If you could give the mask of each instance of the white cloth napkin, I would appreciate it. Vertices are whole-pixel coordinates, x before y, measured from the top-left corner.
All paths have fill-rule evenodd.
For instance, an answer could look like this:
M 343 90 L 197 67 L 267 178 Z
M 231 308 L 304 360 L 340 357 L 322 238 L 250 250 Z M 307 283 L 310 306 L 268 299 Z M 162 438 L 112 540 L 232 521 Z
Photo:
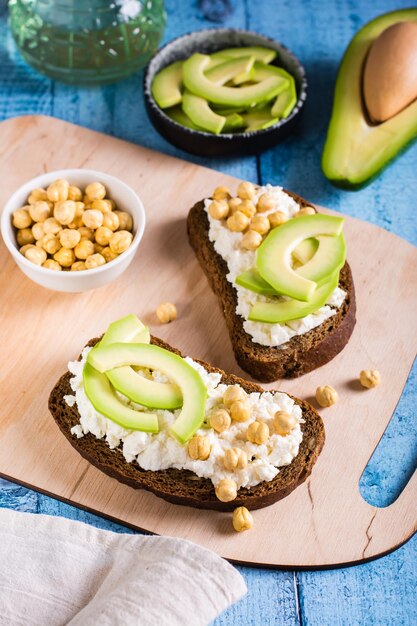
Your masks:
M 120 534 L 97 529 L 82 523 L 59 518 L 0 509 L 0 624 L 10 626 L 52 626 L 68 624 L 72 626 L 132 626 L 195 626 L 206 625 L 231 604 L 241 598 L 247 590 L 242 577 L 229 563 L 211 552 L 188 541 L 175 538 Z

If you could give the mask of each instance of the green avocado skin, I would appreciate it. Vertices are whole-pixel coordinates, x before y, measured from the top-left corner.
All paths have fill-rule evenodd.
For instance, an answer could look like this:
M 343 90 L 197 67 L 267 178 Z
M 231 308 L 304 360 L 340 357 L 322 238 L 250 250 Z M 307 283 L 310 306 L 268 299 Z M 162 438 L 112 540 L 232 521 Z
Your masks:
M 346 51 L 341 63 L 336 82 L 333 109 L 322 158 L 322 172 L 336 186 L 349 191 L 358 190 L 371 183 L 389 163 L 400 156 L 417 138 L 417 102 L 412 103 L 405 109 L 386 122 L 372 126 L 368 122 L 363 107 L 361 90 L 363 64 L 372 43 L 388 27 L 400 21 L 417 21 L 417 9 L 412 8 L 392 12 L 382 15 L 367 24 L 355 35 Z M 362 141 L 364 149 L 353 149 Z M 371 159 L 369 155 L 369 147 L 373 148 Z M 366 132 L 361 132 L 365 124 Z

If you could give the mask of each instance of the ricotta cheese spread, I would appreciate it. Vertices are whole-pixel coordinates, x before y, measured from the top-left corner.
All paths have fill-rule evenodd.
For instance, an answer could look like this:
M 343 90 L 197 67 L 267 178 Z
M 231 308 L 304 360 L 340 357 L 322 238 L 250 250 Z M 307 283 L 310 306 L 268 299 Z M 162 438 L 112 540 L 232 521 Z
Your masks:
M 297 335 L 301 335 L 318 326 L 336 313 L 336 309 L 341 306 L 347 293 L 338 286 L 330 296 L 325 305 L 316 311 L 298 320 L 272 324 L 247 320 L 251 307 L 257 302 L 273 302 L 274 298 L 258 294 L 236 284 L 236 276 L 256 265 L 256 251 L 249 251 L 242 248 L 241 243 L 243 233 L 230 231 L 221 220 L 214 220 L 207 211 L 212 199 L 205 199 L 204 203 L 209 222 L 209 238 L 218 254 L 226 261 L 229 271 L 226 277 L 236 290 L 237 294 L 237 302 L 236 313 L 244 318 L 243 330 L 251 336 L 253 342 L 266 346 L 274 347 L 281 346 Z M 268 211 L 263 212 L 263 216 L 279 210 L 288 218 L 293 218 L 300 208 L 297 202 L 280 187 L 268 185 L 258 188 L 255 196 L 252 201 L 255 205 L 262 194 L 267 193 L 272 197 L 274 206 Z
M 303 437 L 300 425 L 303 421 L 301 408 L 287 394 L 276 392 L 251 393 L 246 396 L 252 415 L 245 423 L 233 422 L 225 432 L 218 433 L 208 426 L 210 415 L 215 409 L 224 408 L 222 401 L 227 385 L 221 383 L 221 374 L 207 372 L 204 367 L 189 358 L 185 359 L 200 375 L 207 388 L 207 396 L 204 425 L 195 433 L 208 437 L 211 445 L 210 457 L 206 460 L 193 460 L 188 454 L 186 445 L 181 445 L 168 431 L 180 411 L 152 410 L 158 417 L 160 431 L 156 434 L 124 429 L 95 410 L 85 393 L 82 374 L 87 355 L 91 348 L 87 347 L 83 351 L 81 360 L 69 362 L 68 368 L 72 375 L 70 382 L 74 395 L 67 395 L 64 399 L 70 407 L 76 404 L 81 421 L 70 430 L 78 438 L 90 433 L 99 439 L 105 439 L 111 449 L 119 448 L 127 462 L 137 462 L 142 469 L 154 471 L 173 468 L 190 470 L 198 476 L 210 479 L 215 487 L 224 478 L 234 479 L 238 488 L 255 486 L 264 481 L 271 481 L 279 472 L 279 467 L 289 465 L 297 455 Z M 229 471 L 224 468 L 223 457 L 226 450 L 233 447 L 243 448 L 249 458 L 246 468 Z M 257 445 L 246 440 L 246 429 L 256 419 L 263 420 L 269 427 L 271 435 L 265 444 Z M 282 409 L 295 417 L 296 425 L 287 436 L 274 434 L 273 423 L 274 413 Z M 138 410 L 150 411 L 149 409 L 130 401 L 123 394 L 118 394 L 122 402 Z M 146 371 L 146 375 L 161 383 L 169 381 L 162 373 Z

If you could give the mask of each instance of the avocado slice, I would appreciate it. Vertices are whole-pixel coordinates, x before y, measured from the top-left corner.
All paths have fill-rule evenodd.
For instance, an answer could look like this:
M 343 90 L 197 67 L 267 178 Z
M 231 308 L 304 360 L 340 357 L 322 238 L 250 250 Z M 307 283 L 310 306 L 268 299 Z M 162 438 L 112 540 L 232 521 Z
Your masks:
M 183 64 L 183 80 L 187 89 L 198 96 L 209 101 L 227 106 L 250 106 L 257 103 L 262 100 L 268 100 L 273 98 L 285 88 L 285 84 L 278 76 L 272 76 L 252 86 L 242 87 L 238 88 L 214 85 L 204 73 L 210 62 L 209 56 L 196 53 L 186 60 Z M 195 119 L 193 121 L 197 123 Z
M 83 382 L 86 395 L 95 409 L 100 413 L 118 424 L 123 428 L 148 432 L 157 433 L 159 430 L 157 415 L 138 411 L 127 406 L 121 402 L 105 374 L 99 372 L 87 362 L 84 366 L 83 371 Z M 106 349 L 105 345 L 104 347 L 99 349 Z M 90 351 L 89 355 L 94 352 Z
M 206 99 L 189 92 L 190 91 L 184 91 L 182 105 L 184 113 L 197 125 L 201 128 L 214 134 L 219 134 L 222 130 L 226 122 L 226 117 L 216 114 L 210 107 Z
M 266 302 L 257 302 L 251 309 L 248 319 L 252 321 L 257 321 L 269 323 L 281 323 L 302 318 L 311 313 L 321 308 L 326 302 L 330 295 L 338 285 L 339 276 L 339 272 L 335 272 L 328 280 L 315 290 L 313 295 L 308 302 L 300 302 L 299 300 L 291 299 L 284 301 L 270 303 Z
M 344 218 L 320 214 L 314 214 L 290 220 L 279 227 L 272 230 L 257 250 L 257 268 L 262 278 L 266 281 L 278 292 L 298 300 L 307 301 L 312 297 L 317 286 L 316 281 L 337 270 L 345 253 L 344 240 L 335 236 L 342 234 Z M 290 266 L 290 260 L 292 251 L 302 240 L 321 235 L 331 235 L 321 240 L 318 250 L 312 259 L 305 265 L 295 271 Z M 336 246 L 334 240 L 338 241 Z
M 112 323 L 108 327 L 100 342 L 101 346 L 117 342 L 150 343 L 150 335 L 149 330 L 134 314 L 130 314 Z
M 264 108 L 253 111 L 247 113 L 242 115 L 242 117 L 246 126 L 246 131 L 250 132 L 264 129 L 276 124 L 280 119 L 271 115 L 271 107 L 264 107 Z
M 184 112 L 180 105 L 165 110 L 166 115 L 167 115 L 173 120 L 179 124 L 193 130 L 198 130 L 200 131 L 205 130 L 195 124 Z
M 403 21 L 417 21 L 417 8 L 412 8 L 392 12 L 379 16 L 364 26 L 352 40 L 341 62 L 336 82 L 333 109 L 322 158 L 322 169 L 325 176 L 334 184 L 343 188 L 356 189 L 368 183 L 396 156 L 412 141 L 417 137 L 417 100 L 390 119 L 377 125 L 371 124 L 365 113 L 362 98 L 362 75 L 366 56 L 374 40 L 391 25 Z
M 264 80 L 269 77 L 273 76 L 278 77 L 285 81 L 289 83 L 294 80 L 293 76 L 284 69 L 273 65 L 270 65 L 257 61 L 254 66 L 253 80 L 257 82 Z
M 117 343 L 102 347 L 88 353 L 87 362 L 102 373 L 107 372 L 116 368 L 131 365 L 146 367 L 160 370 L 176 383 L 181 391 L 183 399 L 183 406 L 171 429 L 172 434 L 183 444 L 190 438 L 201 425 L 204 419 L 207 390 L 198 372 L 181 357 L 169 351 L 154 345 Z
M 252 68 L 255 61 L 254 57 L 247 56 L 245 57 L 228 59 L 213 68 L 209 69 L 205 72 L 206 77 L 210 79 L 210 81 L 219 86 L 224 84 L 232 80 L 237 76 L 244 74 L 246 75 Z
M 151 91 L 154 98 L 159 107 L 163 109 L 174 106 L 182 101 L 182 95 L 181 91 L 182 85 L 182 71 L 183 61 L 178 61 L 169 65 L 156 74 L 151 87 Z
M 262 62 L 265 64 L 271 63 L 276 57 L 278 53 L 272 49 L 260 46 L 250 46 L 246 47 L 240 47 L 223 49 L 211 54 L 210 57 L 213 61 L 219 58 L 238 58 L 250 55 L 254 57 L 256 61 Z
M 240 73 L 233 78 L 231 82 L 233 86 L 239 86 L 243 84 L 244 83 L 248 83 L 253 82 L 254 77 L 255 73 L 254 67 L 252 67 L 249 71 Z
M 226 116 L 226 121 L 223 128 L 222 132 L 234 132 L 241 129 L 245 126 L 244 120 L 242 116 L 236 113 L 231 114 Z
M 278 95 L 271 109 L 271 114 L 281 119 L 288 117 L 296 105 L 297 103 L 297 97 L 294 78 L 289 83 L 289 85 L 287 89 Z
M 319 246 L 319 242 L 317 238 L 308 238 L 299 243 L 297 247 L 293 250 L 292 254 L 293 258 L 303 265 L 309 261 L 313 257 Z

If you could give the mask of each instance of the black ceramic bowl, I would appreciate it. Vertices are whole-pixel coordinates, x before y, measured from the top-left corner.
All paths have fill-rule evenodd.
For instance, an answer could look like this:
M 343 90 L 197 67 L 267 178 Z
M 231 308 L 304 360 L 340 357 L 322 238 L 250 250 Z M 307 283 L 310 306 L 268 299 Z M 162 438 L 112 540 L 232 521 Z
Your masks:
M 144 79 L 144 95 L 146 108 L 152 124 L 169 142 L 182 149 L 194 154 L 213 157 L 218 156 L 259 153 L 274 146 L 290 132 L 298 121 L 306 98 L 307 83 L 304 68 L 295 56 L 283 45 L 262 35 L 248 31 L 233 29 L 207 29 L 184 35 L 168 43 L 153 56 L 146 69 Z M 275 63 L 288 71 L 295 79 L 298 98 L 297 104 L 289 116 L 266 129 L 257 131 L 216 135 L 206 132 L 189 129 L 172 120 L 158 106 L 152 96 L 151 87 L 155 75 L 166 66 L 176 61 L 185 59 L 197 52 L 209 54 L 227 47 L 253 46 L 254 45 L 268 47 L 277 51 L 278 55 Z

